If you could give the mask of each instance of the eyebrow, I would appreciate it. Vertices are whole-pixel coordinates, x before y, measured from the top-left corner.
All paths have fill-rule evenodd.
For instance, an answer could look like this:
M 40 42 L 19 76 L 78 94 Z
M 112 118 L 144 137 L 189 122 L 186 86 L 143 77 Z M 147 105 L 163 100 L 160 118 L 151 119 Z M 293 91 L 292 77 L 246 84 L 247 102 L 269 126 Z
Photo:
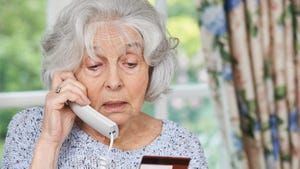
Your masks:
M 133 42 L 131 43 L 127 43 L 125 44 L 126 48 L 129 47 L 129 48 L 133 47 L 137 47 L 143 49 L 143 47 L 141 43 L 137 42 Z M 96 49 L 100 48 L 101 50 L 101 46 L 95 46 L 92 48 Z
M 135 42 L 126 43 L 125 45 L 125 49 L 130 48 L 134 48 L 138 49 L 138 48 L 142 50 L 143 50 L 143 45 L 139 42 L 137 42 L 133 41 Z M 93 49 L 95 50 L 99 49 L 102 50 L 101 46 L 94 46 Z M 97 58 L 103 58 L 103 56 L 96 53 L 94 53 Z

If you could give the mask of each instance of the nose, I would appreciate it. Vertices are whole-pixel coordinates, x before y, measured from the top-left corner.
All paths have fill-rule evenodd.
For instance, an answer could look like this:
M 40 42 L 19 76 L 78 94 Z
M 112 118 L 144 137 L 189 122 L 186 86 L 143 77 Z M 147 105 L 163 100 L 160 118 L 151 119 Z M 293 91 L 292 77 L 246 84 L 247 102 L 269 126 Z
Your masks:
M 105 84 L 105 88 L 110 90 L 114 90 L 113 91 L 121 89 L 123 85 L 123 82 L 122 81 L 117 67 L 114 67 L 110 68 L 106 77 L 107 77 Z

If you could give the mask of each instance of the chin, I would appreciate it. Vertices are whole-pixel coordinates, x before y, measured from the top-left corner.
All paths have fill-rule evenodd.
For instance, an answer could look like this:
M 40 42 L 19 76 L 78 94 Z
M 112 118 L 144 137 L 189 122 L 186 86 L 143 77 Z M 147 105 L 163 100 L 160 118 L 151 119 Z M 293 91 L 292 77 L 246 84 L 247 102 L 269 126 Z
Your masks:
M 108 118 L 115 122 L 118 126 L 123 125 L 124 125 L 128 122 L 130 121 L 130 117 L 129 117 L 125 115 L 124 117 L 124 114 L 118 114 L 120 113 L 116 114 L 115 113 L 111 115 L 108 117 Z

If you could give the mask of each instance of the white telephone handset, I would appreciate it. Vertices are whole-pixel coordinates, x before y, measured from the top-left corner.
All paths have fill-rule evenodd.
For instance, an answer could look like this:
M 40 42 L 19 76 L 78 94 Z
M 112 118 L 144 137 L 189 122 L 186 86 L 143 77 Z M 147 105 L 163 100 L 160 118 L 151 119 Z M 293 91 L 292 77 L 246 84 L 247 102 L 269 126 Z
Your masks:
M 85 106 L 81 106 L 75 103 L 69 102 L 69 105 L 76 115 L 82 120 L 96 130 L 105 136 L 109 138 L 111 138 L 111 134 L 113 137 L 113 139 L 117 138 L 119 133 L 119 131 L 118 127 L 115 122 L 112 121 L 106 117 L 89 106 L 90 105 Z

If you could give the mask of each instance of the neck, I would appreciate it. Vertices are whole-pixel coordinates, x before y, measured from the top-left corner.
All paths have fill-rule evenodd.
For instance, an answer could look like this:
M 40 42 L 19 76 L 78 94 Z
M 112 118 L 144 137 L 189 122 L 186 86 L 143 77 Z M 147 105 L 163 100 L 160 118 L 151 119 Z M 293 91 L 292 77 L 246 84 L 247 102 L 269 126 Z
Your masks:
M 153 141 L 161 132 L 162 126 L 162 122 L 159 120 L 153 118 L 143 113 L 138 117 L 134 118 L 125 124 L 117 126 L 119 127 L 119 137 L 114 140 L 114 144 L 113 147 L 124 150 L 128 150 L 141 148 L 147 145 Z M 111 140 L 98 132 L 82 121 L 78 118 L 77 117 L 76 122 L 76 123 L 79 127 L 81 129 L 90 136 L 94 139 L 104 144 L 109 145 L 110 141 Z

